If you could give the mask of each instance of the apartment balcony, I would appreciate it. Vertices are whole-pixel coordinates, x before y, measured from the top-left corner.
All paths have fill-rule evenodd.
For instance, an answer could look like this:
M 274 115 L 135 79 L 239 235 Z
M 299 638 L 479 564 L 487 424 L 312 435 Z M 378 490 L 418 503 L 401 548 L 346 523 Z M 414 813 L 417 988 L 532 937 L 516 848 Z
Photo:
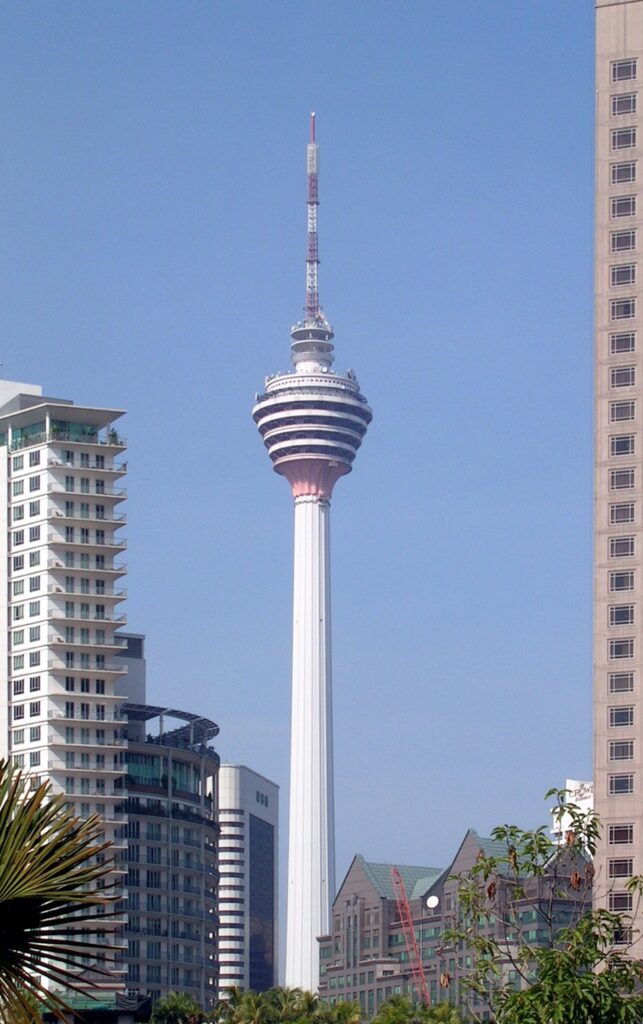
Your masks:
M 89 465 L 80 465 L 75 462 L 73 463 L 54 457 L 50 457 L 47 461 L 48 468 L 60 468 L 70 471 L 77 471 L 81 473 L 91 473 L 110 474 L 113 476 L 126 474 L 128 465 L 127 462 L 117 463 L 101 464 L 100 459 L 90 460 Z
M 64 482 L 55 480 L 49 482 L 47 486 L 47 492 L 53 494 L 64 494 L 68 500 L 102 499 L 107 498 L 117 499 L 118 501 L 123 500 L 127 497 L 127 492 L 126 488 L 105 487 L 99 490 L 95 489 L 91 492 L 76 490 L 68 490 Z
M 78 764 L 70 765 L 66 764 L 66 762 L 54 759 L 50 759 L 47 763 L 48 771 L 75 773 L 87 775 L 103 777 L 104 776 L 123 776 L 123 770 L 110 767 L 82 766 Z M 81 796 L 87 794 L 80 794 Z
M 46 518 L 49 520 L 63 519 L 66 523 L 90 523 L 94 525 L 99 524 L 113 525 L 117 528 L 127 522 L 127 513 L 114 513 L 110 516 L 106 515 L 102 515 L 96 516 L 95 512 L 88 514 L 81 513 L 80 510 L 69 513 L 65 510 L 57 507 L 52 507 L 47 511 Z M 91 494 L 91 499 L 94 500 L 100 496 Z M 79 497 L 83 498 L 83 494 Z
M 46 666 L 49 671 L 54 672 L 59 672 L 73 676 L 85 676 L 89 673 L 98 674 L 102 676 L 118 676 L 127 674 L 127 666 L 121 665 L 114 662 L 107 662 L 103 665 L 95 665 L 91 666 L 75 664 L 71 666 L 57 659 L 49 659 Z
M 128 541 L 124 538 L 108 537 L 99 541 L 95 539 L 84 541 L 79 538 L 73 539 L 68 539 L 60 534 L 51 533 L 47 535 L 47 543 L 53 546 L 62 546 L 68 549 L 78 549 L 82 551 L 90 551 L 95 550 L 100 552 L 106 547 L 112 548 L 118 551 L 126 549 Z
M 93 706 L 88 715 L 84 716 L 80 714 L 68 714 L 67 711 L 53 710 L 49 710 L 46 716 L 48 720 L 57 720 L 81 725 L 84 723 L 101 723 L 112 724 L 117 723 L 122 724 L 122 719 L 118 713 L 114 711 L 108 712 L 102 717 L 97 716 Z M 80 701 L 74 701 L 74 703 L 81 703 Z M 82 703 L 89 703 L 83 700 Z
M 111 653 L 115 649 L 127 649 L 127 638 L 114 635 L 102 641 L 90 640 L 86 641 L 74 640 L 69 640 L 56 634 L 49 634 L 48 639 L 48 645 L 62 645 L 67 648 L 73 653 L 77 651 L 85 652 L 89 650 L 110 651 Z M 106 622 L 109 621 L 105 619 L 93 620 L 83 620 L 77 621 L 88 622 Z
M 127 599 L 127 589 L 116 589 L 112 586 L 102 591 L 94 591 L 90 593 L 76 589 L 69 590 L 63 585 L 53 584 L 49 584 L 46 591 L 51 594 L 57 594 L 65 598 L 69 597 L 77 600 L 84 601 L 91 600 L 99 602 L 106 600 L 122 601 Z M 85 573 L 90 572 L 99 572 L 104 570 L 83 570 Z
M 111 430 L 102 437 L 95 433 L 87 433 L 80 436 L 54 428 L 50 430 L 31 435 L 12 441 L 10 451 L 16 451 L 20 449 L 45 443 L 56 443 L 63 442 L 74 445 L 104 448 L 125 449 L 128 441 L 114 430 Z
M 78 748 L 79 751 L 87 750 L 88 746 L 94 747 L 98 745 L 108 751 L 112 749 L 121 749 L 127 747 L 128 743 L 126 736 L 117 736 L 103 743 L 97 743 L 94 739 L 91 744 L 76 742 L 67 742 L 64 737 L 55 733 L 48 733 L 48 744 L 53 747 L 60 746 L 66 749 Z M 64 721 L 77 723 L 86 720 L 75 719 L 64 719 Z
M 116 628 L 122 627 L 127 621 L 127 614 L 108 616 L 110 615 L 97 616 L 93 615 L 89 617 L 76 614 L 67 616 L 63 611 L 57 609 L 49 612 L 48 617 L 49 620 L 63 621 L 72 624 L 79 624 L 82 629 L 91 623 L 93 625 L 105 623 L 109 626 L 112 625 Z M 80 599 L 79 603 L 83 603 L 88 597 L 92 600 L 102 600 L 103 595 L 87 595 L 75 594 L 76 600 Z M 50 638 L 50 642 L 58 642 L 60 638 L 56 637 L 54 640 Z
M 54 570 L 64 570 L 66 575 L 73 575 L 77 573 L 87 577 L 88 575 L 93 578 L 96 575 L 110 574 L 114 577 L 125 575 L 127 572 L 127 565 L 122 563 L 117 565 L 99 567 L 94 567 L 75 565 L 67 565 L 58 558 L 50 558 L 47 562 L 47 568 Z M 87 544 L 80 547 L 87 548 Z

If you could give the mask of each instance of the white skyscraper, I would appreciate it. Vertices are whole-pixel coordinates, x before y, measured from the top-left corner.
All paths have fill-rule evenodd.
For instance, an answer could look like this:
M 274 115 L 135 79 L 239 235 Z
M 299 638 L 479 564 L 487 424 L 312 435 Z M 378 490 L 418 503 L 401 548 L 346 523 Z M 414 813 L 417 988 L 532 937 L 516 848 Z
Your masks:
M 343 374 L 333 372 L 333 331 L 319 303 L 318 282 L 317 211 L 318 154 L 313 113 L 307 156 L 308 186 L 308 244 L 305 318 L 291 329 L 293 372 L 267 377 L 264 394 L 258 396 L 253 415 L 276 472 L 286 477 L 291 486 L 295 504 L 293 644 L 290 796 L 286 955 L 286 985 L 316 991 L 319 978 L 317 937 L 330 931 L 330 906 L 335 894 L 330 608 L 330 501 L 335 482 L 349 472 L 373 415 L 351 370 Z
M 0 481 L 5 499 L 0 503 L 3 622 L 0 645 L 8 675 L 0 704 L 0 756 L 9 757 L 30 776 L 34 787 L 45 778 L 82 819 L 96 812 L 103 816 L 105 836 L 114 843 L 117 865 L 124 869 L 122 754 L 125 743 L 118 707 L 123 698 L 116 693 L 116 684 L 127 669 L 115 656 L 124 644 L 115 632 L 126 620 L 117 610 L 126 595 L 118 583 L 126 571 L 119 558 L 127 543 L 118 535 L 126 517 L 116 510 L 126 495 L 120 484 L 127 467 L 120 459 L 126 445 L 113 426 L 122 411 L 78 406 L 66 400 L 43 397 L 39 386 L 0 381 Z M 119 960 L 109 965 L 111 977 L 93 973 L 89 964 L 80 977 L 99 988 L 122 989 L 124 965 Z M 110 918 L 105 921 L 105 930 L 118 932 L 123 923 Z M 116 935 L 112 940 L 118 950 L 122 942 Z
M 272 782 L 244 765 L 222 764 L 219 771 L 219 991 L 220 998 L 226 998 L 229 989 L 236 986 L 244 990 L 263 991 L 277 985 L 278 929 L 278 848 L 279 788 Z

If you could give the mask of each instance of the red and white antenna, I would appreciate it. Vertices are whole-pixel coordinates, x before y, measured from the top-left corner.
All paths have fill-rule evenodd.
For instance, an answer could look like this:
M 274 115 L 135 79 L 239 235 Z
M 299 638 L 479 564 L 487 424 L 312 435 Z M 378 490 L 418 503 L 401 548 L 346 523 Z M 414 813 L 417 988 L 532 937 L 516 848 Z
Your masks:
M 319 322 L 323 317 L 319 302 L 318 279 L 318 268 L 319 264 L 318 251 L 317 217 L 318 195 L 318 146 L 315 139 L 315 112 L 310 114 L 310 139 L 307 149 L 307 161 L 308 195 L 307 201 L 308 215 L 306 273 L 306 294 L 305 317 L 306 321 Z

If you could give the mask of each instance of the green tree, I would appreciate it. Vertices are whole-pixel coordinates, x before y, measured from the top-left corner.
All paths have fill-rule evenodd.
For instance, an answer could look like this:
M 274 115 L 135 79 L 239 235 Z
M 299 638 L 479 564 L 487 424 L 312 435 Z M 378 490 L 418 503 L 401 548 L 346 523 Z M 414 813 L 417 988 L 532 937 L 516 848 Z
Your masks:
M 510 824 L 496 828 L 491 834 L 505 852 L 499 856 L 488 856 L 482 850 L 472 870 L 456 877 L 460 923 L 444 938 L 450 944 L 461 943 L 471 955 L 471 974 L 460 983 L 474 998 L 469 1002 L 473 1020 L 481 1020 L 475 1005 L 488 1000 L 496 1024 L 640 1024 L 643 1019 L 643 997 L 638 994 L 643 977 L 643 963 L 631 955 L 632 921 L 630 916 L 592 908 L 592 889 L 596 887 L 592 862 L 601 827 L 594 811 L 584 812 L 567 800 L 566 790 L 550 790 L 545 799 L 556 798 L 555 817 L 569 823 L 562 848 L 553 843 L 545 826 L 528 832 Z M 539 942 L 528 941 L 529 931 L 521 927 L 525 907 L 534 918 Z M 565 927 L 560 915 L 561 899 L 573 901 L 575 920 Z M 635 898 L 641 899 L 643 878 L 631 878 L 627 884 Z
M 193 997 L 187 994 L 171 992 L 154 1004 L 150 1024 L 202 1024 L 204 1017 L 203 1010 Z
M 82 915 L 82 928 L 92 927 L 99 915 L 91 914 L 92 908 L 104 908 L 113 898 L 98 890 L 97 883 L 110 869 L 110 862 L 98 864 L 96 860 L 110 845 L 99 840 L 103 825 L 96 815 L 81 822 L 66 808 L 64 796 L 52 796 L 49 783 L 45 783 L 30 791 L 21 775 L 5 761 L 0 761 L 0 1019 L 16 1024 L 32 1024 L 39 1011 L 33 1008 L 42 1005 L 59 1018 L 67 1007 L 63 999 L 44 987 L 47 982 L 58 988 L 75 990 L 74 969 L 93 950 L 105 949 L 97 943 L 90 944 L 69 934 L 70 925 Z

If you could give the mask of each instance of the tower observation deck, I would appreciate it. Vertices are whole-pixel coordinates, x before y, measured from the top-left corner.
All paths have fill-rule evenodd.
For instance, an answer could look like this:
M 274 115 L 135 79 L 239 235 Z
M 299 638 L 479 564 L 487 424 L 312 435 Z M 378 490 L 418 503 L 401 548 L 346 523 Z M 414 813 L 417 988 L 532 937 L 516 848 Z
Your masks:
M 295 371 L 269 376 L 252 412 L 275 471 L 290 482 L 295 506 L 292 694 L 288 887 L 287 892 L 286 985 L 316 992 L 319 980 L 317 936 L 329 934 L 331 903 L 335 895 L 330 603 L 330 501 L 336 480 L 349 473 L 373 415 L 351 369 L 343 374 L 333 371 L 333 331 L 319 303 L 317 221 L 318 191 L 318 150 L 313 113 L 307 155 L 308 187 L 308 243 L 306 265 L 306 299 L 304 319 L 291 328 L 291 356 Z

